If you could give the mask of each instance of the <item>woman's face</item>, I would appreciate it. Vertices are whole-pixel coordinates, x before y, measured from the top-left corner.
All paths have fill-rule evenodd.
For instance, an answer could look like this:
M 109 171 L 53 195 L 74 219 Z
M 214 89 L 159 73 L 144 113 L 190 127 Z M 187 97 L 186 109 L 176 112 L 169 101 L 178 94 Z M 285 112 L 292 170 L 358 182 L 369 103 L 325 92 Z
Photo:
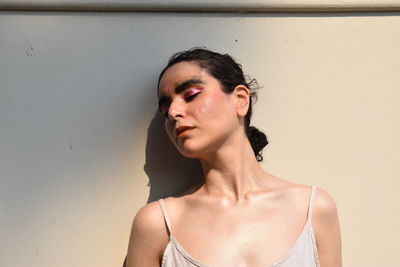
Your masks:
M 222 91 L 219 81 L 209 74 L 196 63 L 197 62 L 181 62 L 173 65 L 166 70 L 159 83 L 159 111 L 165 115 L 165 128 L 170 138 L 179 151 L 186 157 L 195 158 L 200 158 L 219 149 L 229 138 L 233 131 L 239 127 L 239 123 L 235 107 L 233 94 L 228 94 Z

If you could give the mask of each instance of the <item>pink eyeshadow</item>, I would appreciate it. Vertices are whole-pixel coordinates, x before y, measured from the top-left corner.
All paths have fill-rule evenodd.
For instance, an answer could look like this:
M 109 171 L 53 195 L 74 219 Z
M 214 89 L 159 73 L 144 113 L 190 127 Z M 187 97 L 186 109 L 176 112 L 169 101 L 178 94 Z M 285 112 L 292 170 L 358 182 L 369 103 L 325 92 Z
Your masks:
M 187 97 L 195 94 L 202 91 L 204 89 L 200 88 L 195 88 L 190 90 L 189 90 L 184 93 L 184 97 Z

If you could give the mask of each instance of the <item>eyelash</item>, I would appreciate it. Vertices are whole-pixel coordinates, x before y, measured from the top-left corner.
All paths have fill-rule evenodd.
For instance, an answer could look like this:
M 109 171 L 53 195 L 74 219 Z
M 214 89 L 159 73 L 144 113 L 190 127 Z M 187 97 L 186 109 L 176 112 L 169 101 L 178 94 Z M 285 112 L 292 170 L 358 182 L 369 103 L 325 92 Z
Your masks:
M 168 118 L 168 108 L 164 113 L 163 111 L 163 116 L 166 118 Z
M 168 117 L 168 109 L 169 108 L 165 108 L 165 111 L 163 111 L 164 109 L 164 107 L 160 107 L 160 109 L 159 109 L 161 114 L 166 118 Z M 166 107 L 166 104 L 165 106 Z
M 199 90 L 200 91 L 196 91 L 195 93 L 185 96 L 185 101 L 189 102 L 193 100 L 201 91 Z
M 193 100 L 197 95 L 201 93 L 201 90 L 195 90 L 196 92 L 192 94 L 185 96 L 184 95 L 184 100 L 187 102 L 189 102 Z M 168 118 L 168 108 L 163 112 L 162 111 L 163 108 L 161 106 L 160 111 L 161 111 L 163 116 L 167 118 Z M 166 107 L 169 107 L 169 104 L 167 105 L 164 106 Z

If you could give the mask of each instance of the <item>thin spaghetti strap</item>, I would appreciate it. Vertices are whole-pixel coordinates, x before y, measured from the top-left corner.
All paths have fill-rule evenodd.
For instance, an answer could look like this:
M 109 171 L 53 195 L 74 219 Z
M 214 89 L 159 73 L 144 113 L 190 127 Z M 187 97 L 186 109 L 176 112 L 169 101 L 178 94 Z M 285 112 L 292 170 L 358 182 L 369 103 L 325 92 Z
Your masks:
M 311 193 L 310 197 L 309 206 L 308 210 L 307 221 L 311 221 L 312 218 L 312 214 L 314 203 L 316 192 L 316 186 L 314 185 L 312 185 L 311 189 Z
M 171 227 L 168 214 L 166 209 L 164 203 L 163 199 L 159 199 L 158 201 L 160 205 L 164 219 L 166 223 L 168 232 L 168 235 L 172 235 Z

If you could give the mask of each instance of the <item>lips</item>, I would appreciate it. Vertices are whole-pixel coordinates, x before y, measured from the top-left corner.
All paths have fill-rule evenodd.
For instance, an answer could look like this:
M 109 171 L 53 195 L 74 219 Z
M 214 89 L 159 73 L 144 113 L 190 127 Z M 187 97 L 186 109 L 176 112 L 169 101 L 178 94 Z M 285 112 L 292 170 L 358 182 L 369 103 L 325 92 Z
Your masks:
M 176 128 L 176 135 L 178 138 L 186 131 L 194 128 L 195 127 L 187 126 L 180 126 Z

